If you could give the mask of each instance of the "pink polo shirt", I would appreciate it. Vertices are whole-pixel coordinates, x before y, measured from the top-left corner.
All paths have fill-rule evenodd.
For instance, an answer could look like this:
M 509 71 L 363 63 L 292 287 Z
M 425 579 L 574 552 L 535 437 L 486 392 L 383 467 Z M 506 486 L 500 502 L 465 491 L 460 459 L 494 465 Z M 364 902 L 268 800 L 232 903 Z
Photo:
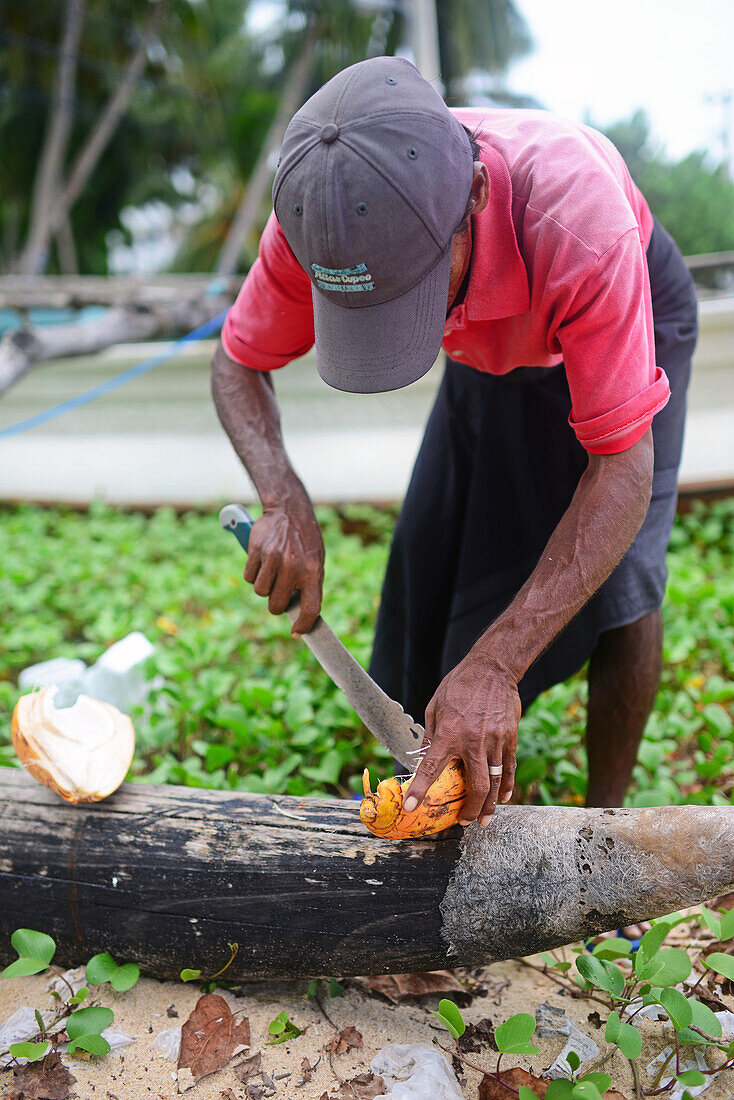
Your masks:
M 623 451 L 639 440 L 670 396 L 667 377 L 655 364 L 651 298 L 645 252 L 652 230 L 652 215 L 614 146 L 598 132 L 542 111 L 462 108 L 453 113 L 477 135 L 491 183 L 488 207 L 473 218 L 473 250 L 465 300 L 448 314 L 442 345 L 453 359 L 498 376 L 521 366 L 551 367 L 563 361 L 572 398 L 571 426 L 587 451 L 603 455 Z M 225 322 L 221 338 L 229 358 L 259 371 L 278 368 L 309 350 L 314 340 L 311 282 L 295 258 L 273 214 L 262 235 L 259 253 Z

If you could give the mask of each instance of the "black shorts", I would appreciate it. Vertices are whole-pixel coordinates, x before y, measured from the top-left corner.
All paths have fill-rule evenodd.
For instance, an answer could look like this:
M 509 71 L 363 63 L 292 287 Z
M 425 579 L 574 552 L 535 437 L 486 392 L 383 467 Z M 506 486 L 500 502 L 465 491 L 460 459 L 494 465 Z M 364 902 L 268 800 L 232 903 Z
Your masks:
M 490 623 L 506 608 L 534 568 L 547 541 L 570 502 L 589 458 L 568 424 L 571 402 L 564 368 L 521 368 L 502 376 L 491 376 L 449 359 L 428 424 L 394 536 L 381 600 L 370 672 L 377 682 L 419 721 L 439 682 L 464 656 Z M 675 511 L 690 364 L 697 333 L 695 288 L 680 253 L 669 234 L 656 221 L 647 253 L 653 308 L 656 361 L 669 378 L 672 397 L 652 422 L 655 453 L 652 501 L 638 535 L 613 573 L 553 643 L 532 665 L 519 685 L 524 708 L 541 692 L 577 672 L 591 655 L 600 633 L 635 621 L 661 605 L 667 576 L 665 556 Z

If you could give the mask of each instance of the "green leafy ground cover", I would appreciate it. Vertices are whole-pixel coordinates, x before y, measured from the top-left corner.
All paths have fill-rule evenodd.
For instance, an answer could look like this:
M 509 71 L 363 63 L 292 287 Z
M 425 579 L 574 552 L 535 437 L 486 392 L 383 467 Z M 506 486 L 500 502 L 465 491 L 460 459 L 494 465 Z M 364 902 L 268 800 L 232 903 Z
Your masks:
M 149 673 L 161 678 L 148 712 L 136 715 L 137 748 L 131 778 L 257 792 L 346 795 L 360 788 L 360 770 L 369 763 L 373 779 L 390 774 L 390 758 L 369 736 L 303 644 L 290 639 L 288 620 L 273 617 L 242 579 L 243 555 L 233 538 L 220 530 L 215 512 L 177 514 L 166 508 L 147 516 L 95 504 L 87 513 L 22 506 L 0 509 L 0 764 L 14 765 L 9 721 L 18 694 L 17 675 L 24 666 L 56 656 L 81 657 L 92 663 L 108 645 L 133 630 L 142 630 L 157 646 Z M 677 519 L 671 546 L 663 685 L 641 750 L 628 803 L 646 805 L 686 802 L 727 804 L 734 799 L 734 499 L 698 506 Z M 324 614 L 360 662 L 367 662 L 394 511 L 352 506 L 319 510 L 327 548 Z M 521 720 L 518 783 L 523 799 L 545 802 L 581 802 L 585 792 L 585 764 L 582 737 L 585 714 L 585 682 L 581 675 L 543 695 Z

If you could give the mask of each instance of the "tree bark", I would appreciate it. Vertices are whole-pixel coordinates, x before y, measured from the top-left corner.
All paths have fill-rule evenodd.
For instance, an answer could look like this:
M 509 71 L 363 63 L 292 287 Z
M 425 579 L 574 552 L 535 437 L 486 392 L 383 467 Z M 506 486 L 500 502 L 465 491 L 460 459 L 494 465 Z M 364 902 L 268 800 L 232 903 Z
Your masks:
M 27 243 L 19 264 L 20 271 L 29 274 L 39 273 L 46 268 L 50 243 L 49 218 L 51 209 L 58 197 L 72 117 L 79 43 L 84 13 L 84 0 L 67 0 L 65 23 L 48 124 L 35 178 Z
M 0 835 L 0 964 L 10 961 L 9 935 L 18 927 L 31 927 L 55 937 L 58 962 L 74 966 L 102 950 L 139 963 L 144 972 L 174 978 L 185 965 L 213 974 L 229 959 L 229 942 L 240 948 L 226 975 L 230 980 L 422 971 L 465 964 L 478 965 L 548 949 L 705 900 L 726 890 L 734 880 L 734 808 L 689 806 L 631 810 L 590 810 L 548 807 L 499 807 L 488 828 L 455 829 L 426 840 L 388 842 L 366 833 L 354 802 L 128 784 L 102 803 L 69 806 L 19 770 L 0 769 L 3 826 Z
M 70 276 L 45 275 L 41 276 L 0 275 L 0 309 L 74 309 L 89 305 L 120 305 L 153 306 L 179 298 L 191 299 L 206 296 L 212 283 L 211 273 L 158 273 L 154 274 L 99 276 L 92 275 Z M 235 299 L 241 282 L 235 277 L 224 281 L 221 293 Z
M 142 32 L 137 46 L 127 65 L 122 77 L 73 163 L 65 184 L 59 186 L 42 223 L 37 230 L 33 250 L 28 252 L 22 270 L 29 274 L 39 274 L 45 269 L 50 242 L 72 209 L 108 144 L 129 104 L 136 84 L 146 64 L 148 50 L 159 29 L 168 4 L 170 0 L 158 0 L 151 16 Z
M 411 19 L 412 43 L 416 61 L 416 66 L 421 74 L 439 93 L 443 92 L 436 7 L 435 0 L 412 0 L 409 10 Z
M 312 22 L 307 30 L 301 51 L 292 66 L 274 118 L 266 136 L 259 156 L 248 181 L 244 195 L 237 210 L 217 259 L 215 271 L 221 276 L 230 276 L 236 271 L 242 249 L 256 218 L 272 176 L 270 164 L 272 155 L 282 142 L 285 131 L 292 116 L 301 105 L 308 85 L 319 36 L 318 22 Z
M 76 249 L 70 217 L 67 213 L 62 221 L 55 235 L 60 270 L 66 275 L 77 275 L 79 270 Z

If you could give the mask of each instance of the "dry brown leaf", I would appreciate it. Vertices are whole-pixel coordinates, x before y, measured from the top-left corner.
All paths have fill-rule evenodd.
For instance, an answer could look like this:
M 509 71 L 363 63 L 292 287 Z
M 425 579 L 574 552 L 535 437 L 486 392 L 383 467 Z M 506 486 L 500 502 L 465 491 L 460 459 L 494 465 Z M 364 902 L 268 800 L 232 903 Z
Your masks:
M 250 1045 L 249 1021 L 246 1017 L 237 1023 L 226 1001 L 219 994 L 204 994 L 197 1002 L 191 1014 L 182 1027 L 180 1052 L 178 1062 L 179 1091 L 184 1091 L 201 1078 L 222 1068 L 236 1052 Z
M 250 1078 L 261 1073 L 262 1056 L 261 1051 L 238 1063 L 233 1068 L 235 1073 L 240 1081 L 244 1083 Z
M 715 1012 L 726 1011 L 728 1006 L 711 992 L 703 983 L 696 988 L 696 999 L 700 1000 L 705 1005 L 710 1008 Z
M 467 1024 L 464 1032 L 457 1042 L 459 1049 L 462 1053 L 478 1052 L 485 1045 L 489 1045 L 492 1050 L 497 1050 L 492 1020 L 488 1018 L 483 1018 L 475 1024 Z
M 361 983 L 368 993 L 381 995 L 394 1004 L 408 1000 L 431 996 L 444 996 L 448 994 L 454 995 L 458 1003 L 468 1004 L 472 999 L 471 993 L 457 981 L 451 971 L 444 970 L 433 972 L 381 975 L 361 979 Z
M 220 1092 L 220 1100 L 238 1100 L 237 1096 L 231 1088 L 229 1088 Z
M 534 1076 L 519 1067 L 515 1067 L 509 1070 L 502 1072 L 500 1081 L 495 1077 L 485 1074 L 479 1086 L 478 1100 L 516 1100 L 520 1086 L 524 1086 L 531 1090 L 538 1098 L 543 1098 L 551 1082 Z M 605 1100 L 627 1100 L 622 1094 L 615 1090 L 610 1090 L 603 1094 Z
M 348 1026 L 334 1035 L 325 1048 L 331 1054 L 335 1054 L 339 1055 L 345 1053 L 353 1048 L 363 1048 L 363 1042 L 362 1035 L 354 1026 Z
M 311 1082 L 315 1066 L 312 1066 L 308 1058 L 304 1057 L 301 1064 L 301 1068 L 302 1080 L 295 1086 L 299 1088 L 302 1087 Z
M 339 1100 L 374 1100 L 374 1098 L 383 1096 L 385 1087 L 383 1078 L 375 1075 L 370 1072 L 366 1072 L 342 1083 L 339 1095 Z
M 501 1079 L 485 1074 L 479 1086 L 478 1100 L 515 1100 L 520 1086 L 524 1086 L 530 1089 L 539 1099 L 544 1097 L 550 1082 L 539 1079 L 519 1067 L 515 1067 L 501 1073 Z M 505 1082 L 511 1087 L 506 1087 Z
M 63 1064 L 56 1050 L 51 1050 L 42 1061 L 30 1063 L 15 1069 L 13 1078 L 14 1090 L 9 1095 L 9 1100 L 61 1100 L 65 1100 L 69 1097 L 71 1085 L 75 1083 L 76 1079 Z

